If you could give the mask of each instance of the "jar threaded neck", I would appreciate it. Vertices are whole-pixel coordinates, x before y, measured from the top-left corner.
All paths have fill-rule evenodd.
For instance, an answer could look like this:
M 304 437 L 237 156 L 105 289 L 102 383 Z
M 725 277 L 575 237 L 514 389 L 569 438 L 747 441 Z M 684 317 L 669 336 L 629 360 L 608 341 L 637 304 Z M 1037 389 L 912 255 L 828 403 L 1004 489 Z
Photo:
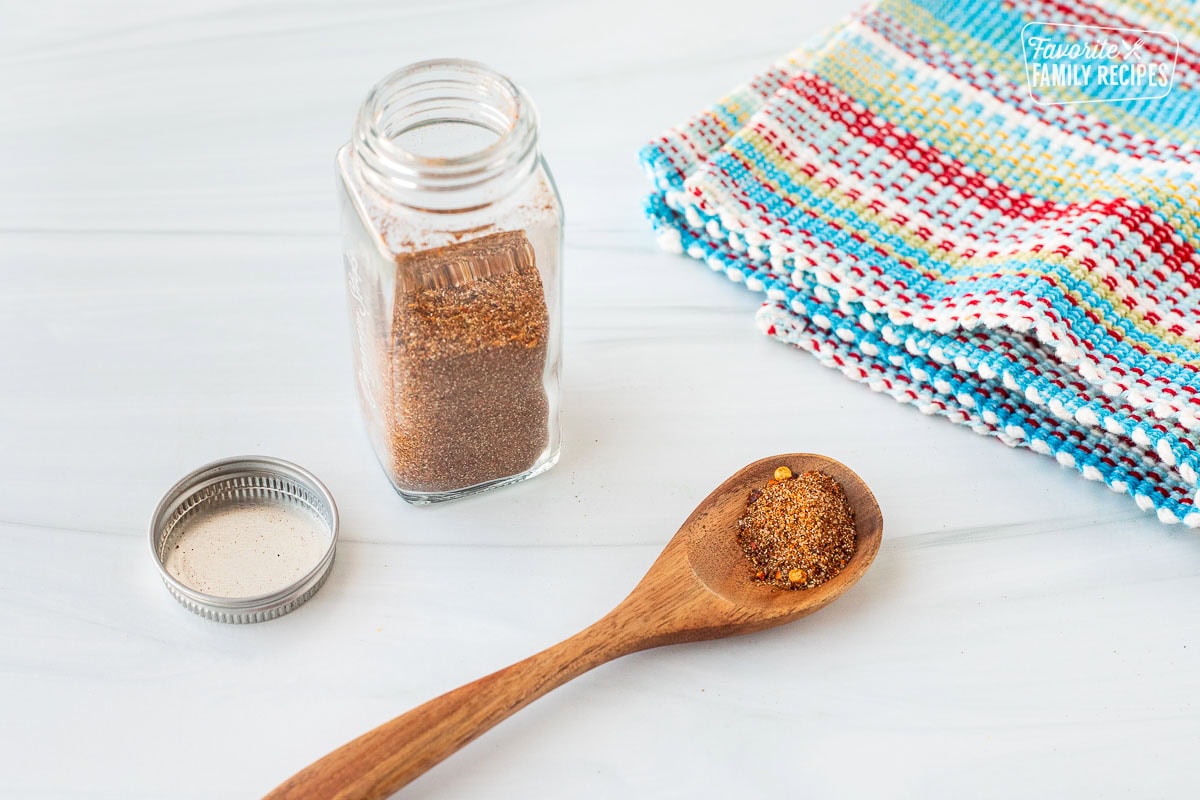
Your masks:
M 536 111 L 527 95 L 508 79 L 484 65 L 466 60 L 449 59 L 420 62 L 391 73 L 373 88 L 358 113 L 351 142 L 365 182 L 383 196 L 414 208 L 450 212 L 477 208 L 503 198 L 532 173 L 538 160 Z

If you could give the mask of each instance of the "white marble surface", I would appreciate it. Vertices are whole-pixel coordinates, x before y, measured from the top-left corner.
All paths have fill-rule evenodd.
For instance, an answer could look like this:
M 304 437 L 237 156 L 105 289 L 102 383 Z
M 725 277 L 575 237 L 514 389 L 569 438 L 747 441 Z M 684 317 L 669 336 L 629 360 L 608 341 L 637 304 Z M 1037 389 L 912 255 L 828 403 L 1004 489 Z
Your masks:
M 755 297 L 688 261 L 658 252 L 639 212 L 645 185 L 633 158 L 638 146 L 849 9 L 851 2 L 428 2 L 414 3 L 123 3 L 102 9 L 79 2 L 6 3 L 0 24 L 0 759 L 0 796 L 16 798 L 213 798 L 257 796 L 328 749 L 433 696 L 549 645 L 591 622 L 624 596 L 697 501 L 742 463 L 770 453 L 809 450 L 840 458 L 873 485 L 887 520 L 884 546 L 867 577 L 836 605 L 784 629 L 738 639 L 645 652 L 602 667 L 538 702 L 410 786 L 408 798 L 931 797 L 1184 797 L 1200 788 L 1194 757 L 1200 741 L 1200 537 L 1160 525 L 1099 485 L 873 394 L 755 332 Z M 518 78 L 541 106 L 544 145 L 568 208 L 564 456 L 554 471 L 526 484 L 445 507 L 409 508 L 391 492 L 365 441 L 353 395 L 331 163 L 365 89 L 397 65 L 442 54 L 476 57 Z M 342 548 L 328 585 L 303 609 L 277 621 L 242 628 L 206 622 L 177 606 L 157 580 L 143 530 L 159 495 L 184 473 L 207 460 L 248 451 L 306 464 L 331 487 L 343 511 Z

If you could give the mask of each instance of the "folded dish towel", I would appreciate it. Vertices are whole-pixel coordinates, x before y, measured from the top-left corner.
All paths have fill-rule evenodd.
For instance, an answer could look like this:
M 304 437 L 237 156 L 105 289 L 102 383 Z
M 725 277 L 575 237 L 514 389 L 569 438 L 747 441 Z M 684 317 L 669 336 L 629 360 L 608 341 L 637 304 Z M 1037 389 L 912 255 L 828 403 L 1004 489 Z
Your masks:
M 778 64 L 641 151 L 641 162 L 655 184 L 646 208 L 664 247 L 690 256 L 767 296 L 758 320 L 765 333 L 807 351 L 853 380 L 1015 446 L 1027 447 L 1133 498 L 1165 522 L 1200 526 L 1196 497 L 1200 438 L 1200 17 L 1187 3 L 1146 0 L 1059 2 L 1029 0 L 883 0 Z M 1094 49 L 1035 53 L 1026 66 L 1032 45 L 1057 40 Z M 1139 73 L 1115 71 L 1123 64 L 1147 64 Z

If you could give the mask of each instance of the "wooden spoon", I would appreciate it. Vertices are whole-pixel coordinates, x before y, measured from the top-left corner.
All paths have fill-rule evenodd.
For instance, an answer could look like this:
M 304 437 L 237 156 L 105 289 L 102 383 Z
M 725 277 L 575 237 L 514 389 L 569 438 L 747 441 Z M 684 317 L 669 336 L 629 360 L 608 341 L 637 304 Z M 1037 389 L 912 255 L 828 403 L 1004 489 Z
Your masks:
M 748 633 L 786 623 L 811 613 L 833 601 L 862 576 L 878 550 L 882 534 L 882 513 L 866 484 L 846 466 L 827 457 L 811 454 L 785 454 L 753 462 L 725 481 L 693 511 L 634 590 L 614 610 L 587 629 L 531 657 L 436 698 L 368 732 L 305 768 L 266 796 L 266 800 L 378 800 L 395 792 L 490 728 L 544 694 L 594 667 L 627 654 L 658 646 Z M 855 554 L 840 574 L 820 586 L 805 590 L 784 590 L 750 579 L 750 568 L 736 540 L 736 520 L 744 513 L 750 489 L 761 488 L 781 464 L 797 473 L 821 469 L 841 483 L 855 516 L 857 541 Z

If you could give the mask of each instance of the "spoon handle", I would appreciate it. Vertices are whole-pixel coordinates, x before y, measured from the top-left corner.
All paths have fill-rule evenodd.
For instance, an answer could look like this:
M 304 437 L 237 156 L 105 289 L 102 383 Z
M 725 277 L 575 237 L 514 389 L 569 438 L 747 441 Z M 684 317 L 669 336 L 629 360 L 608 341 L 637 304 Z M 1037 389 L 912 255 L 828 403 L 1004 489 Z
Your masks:
M 433 699 L 355 739 L 303 769 L 267 795 L 263 800 L 378 800 L 387 797 L 527 704 L 592 668 L 639 648 L 636 638 L 609 616 L 583 631 L 535 655 Z

